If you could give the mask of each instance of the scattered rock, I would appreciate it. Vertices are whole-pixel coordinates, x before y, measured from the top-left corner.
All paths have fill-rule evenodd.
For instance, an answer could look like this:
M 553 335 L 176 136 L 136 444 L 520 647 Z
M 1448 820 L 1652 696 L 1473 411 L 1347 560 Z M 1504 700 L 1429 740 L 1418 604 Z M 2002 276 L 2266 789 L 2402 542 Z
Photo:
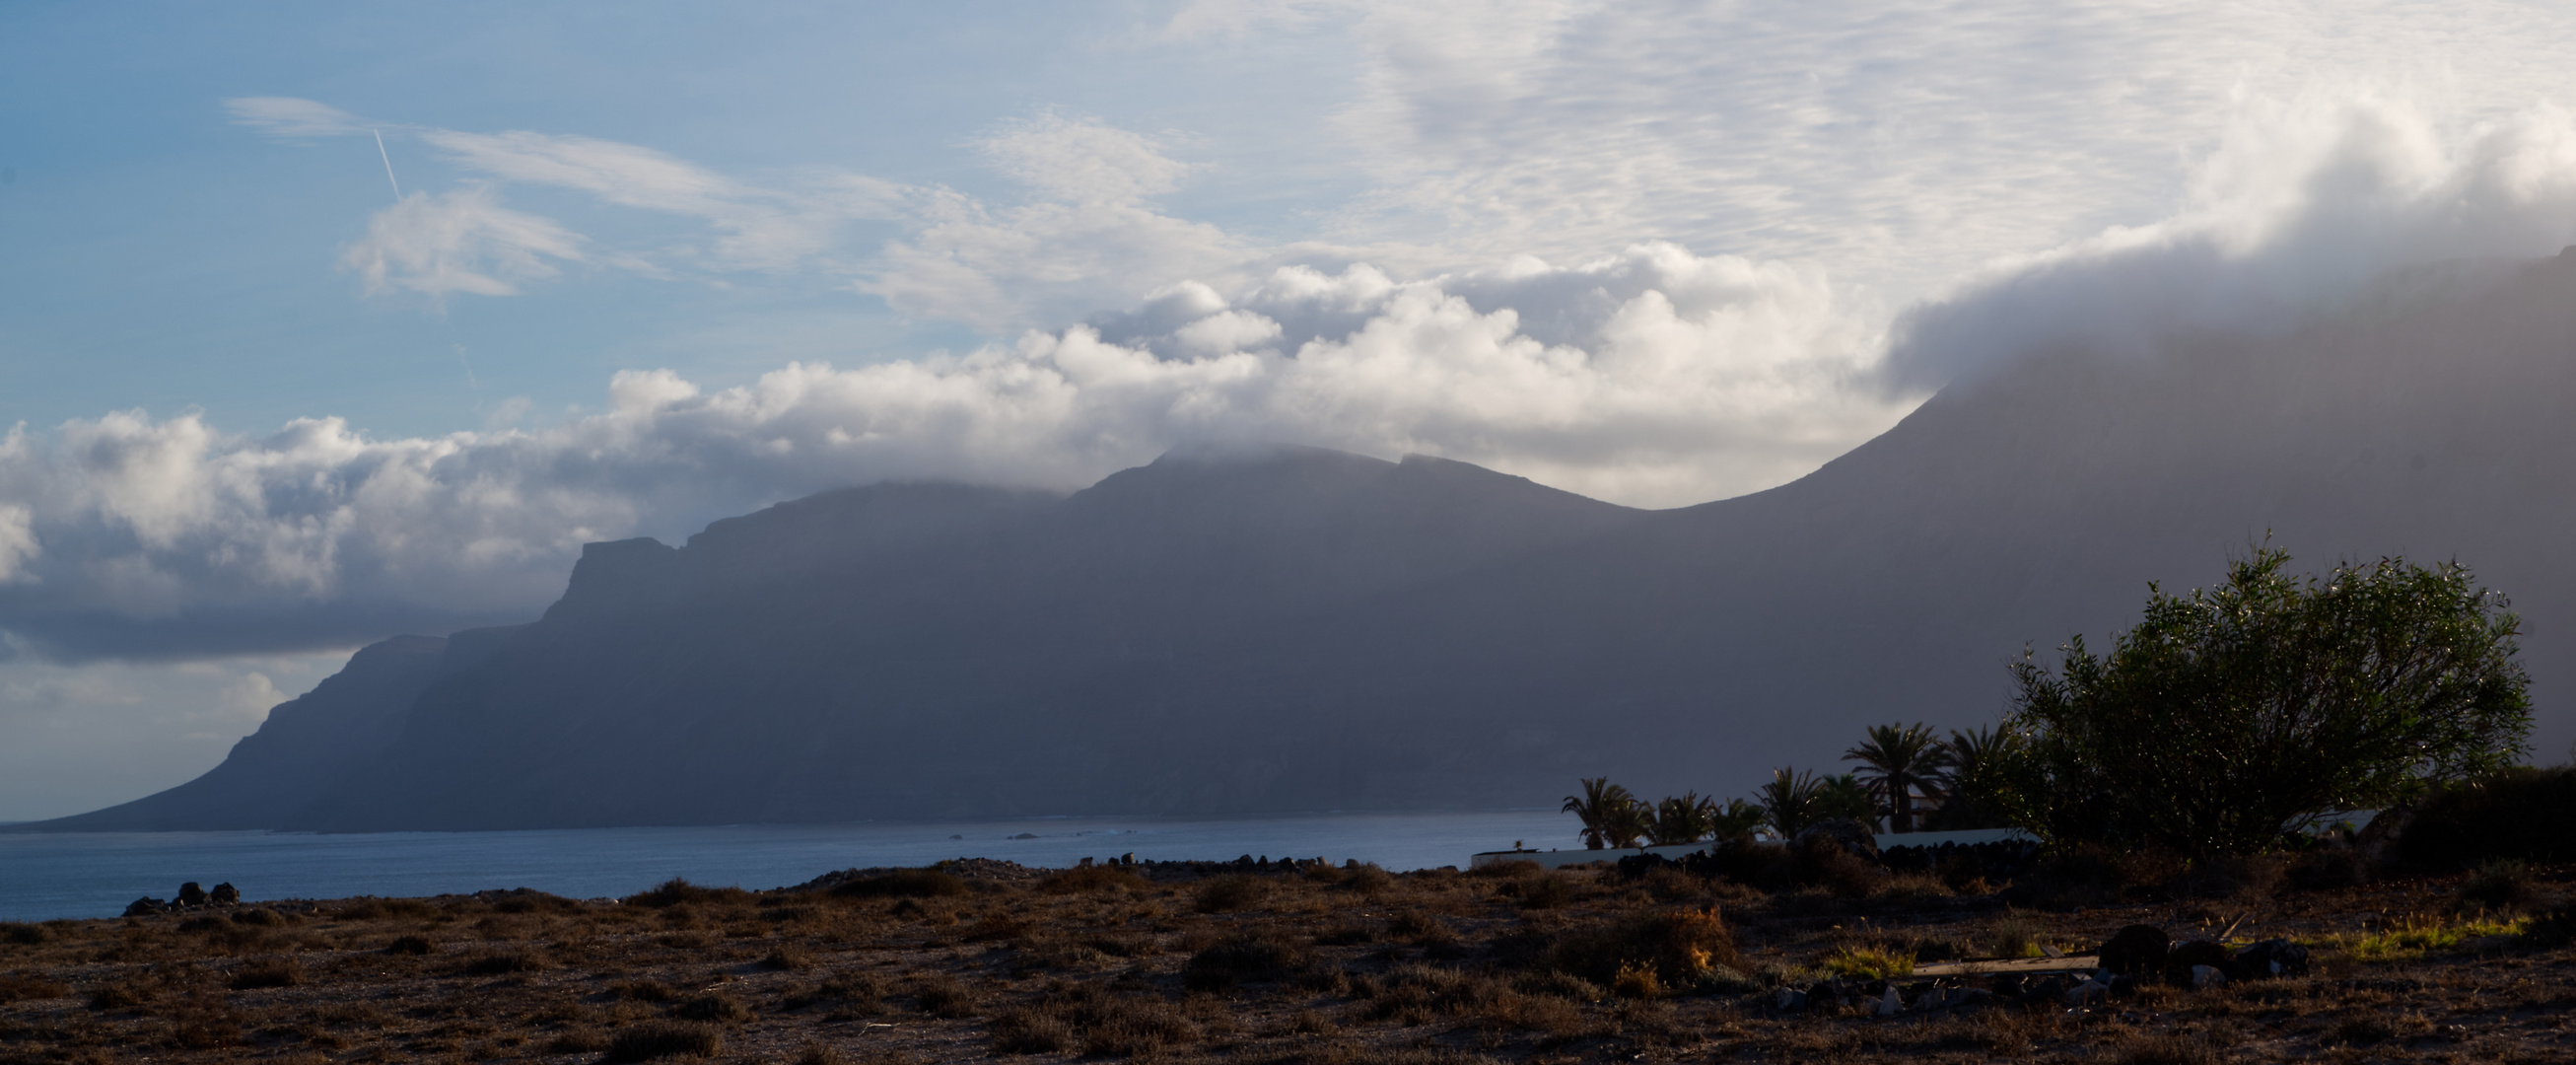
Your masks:
M 2167 982 L 2177 986 L 2195 986 L 2192 970 L 2199 967 L 2224 968 L 2230 960 L 2230 953 L 2222 944 L 2208 940 L 2191 940 L 2174 945 L 2167 954 L 2163 966 L 2163 972 Z
M 1897 989 L 1893 986 L 1886 988 L 1875 1004 L 1874 1009 L 1875 1015 L 1884 1017 L 1896 1015 L 1904 1010 L 1904 1002 Z
M 2207 965 L 2192 965 L 2189 971 L 2189 986 L 2196 991 L 2224 985 L 2228 981 L 2225 973 L 2219 968 Z
M 2098 980 L 2088 980 L 2066 992 L 2063 997 L 2064 1002 L 2071 1008 L 2083 1008 L 2101 1003 L 2109 997 L 2111 989 L 2108 985 Z
M 1788 987 L 1781 987 L 1776 990 L 1773 997 L 1773 1005 L 1775 1009 L 1784 1012 L 1793 1012 L 1804 1011 L 1808 1004 L 1808 992 Z
M 2281 937 L 2261 941 L 2237 950 L 2226 968 L 2229 975 L 2236 979 L 2266 979 L 2276 977 L 2305 975 L 2309 967 L 2309 952 Z
M 2099 951 L 2100 966 L 2116 975 L 2161 974 L 2171 942 L 2163 930 L 2155 926 L 2139 924 L 2122 928 L 2103 944 Z

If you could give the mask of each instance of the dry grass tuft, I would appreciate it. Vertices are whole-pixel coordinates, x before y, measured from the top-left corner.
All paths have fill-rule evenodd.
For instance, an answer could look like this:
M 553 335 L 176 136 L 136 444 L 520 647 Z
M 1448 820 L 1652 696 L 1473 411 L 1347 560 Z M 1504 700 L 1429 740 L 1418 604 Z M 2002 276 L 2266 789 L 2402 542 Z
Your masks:
M 621 1030 L 611 1040 L 601 1061 L 605 1064 L 639 1062 L 671 1057 L 712 1057 L 722 1052 L 724 1040 L 716 1030 L 706 1025 L 682 1023 L 654 1023 Z

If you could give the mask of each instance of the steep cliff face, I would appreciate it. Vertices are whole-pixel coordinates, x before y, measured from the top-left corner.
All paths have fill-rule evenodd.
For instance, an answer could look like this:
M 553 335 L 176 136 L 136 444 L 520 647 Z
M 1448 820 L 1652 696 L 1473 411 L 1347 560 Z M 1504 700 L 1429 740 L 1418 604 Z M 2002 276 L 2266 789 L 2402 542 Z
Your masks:
M 470 666 L 516 629 L 467 630 L 450 637 L 399 636 L 359 649 L 343 669 L 302 696 L 273 708 L 259 730 L 238 742 L 222 764 L 188 783 L 118 806 L 19 828 L 58 831 L 166 831 L 263 829 L 281 826 L 359 767 L 372 763 L 400 736 L 413 702 L 438 677 Z
M 2007 698 L 2007 660 L 2131 622 L 2148 584 L 2203 585 L 2266 533 L 2310 567 L 2389 554 L 2462 560 L 2515 598 L 2548 751 L 2571 738 L 2555 694 L 2576 679 L 2576 565 L 2562 548 L 2576 505 L 2576 262 L 2462 265 L 2401 280 L 2347 311 L 2265 336 L 2183 340 L 2152 358 L 2052 352 L 1945 390 L 1884 436 L 1783 488 L 1677 511 L 1633 512 L 1460 463 L 1291 449 L 1176 454 L 1071 495 L 898 483 L 824 494 L 714 525 L 679 548 L 641 540 L 593 546 L 545 619 L 480 641 L 481 654 L 432 668 L 414 643 L 380 644 L 198 783 L 90 817 L 129 827 L 178 827 L 133 811 L 220 810 L 223 823 L 340 830 L 709 823 L 1074 813 L 1188 813 L 1550 805 L 1578 777 L 1610 773 L 1642 791 L 1746 792 L 1775 765 L 1828 766 L 1865 724 L 1892 721 L 1988 722 Z

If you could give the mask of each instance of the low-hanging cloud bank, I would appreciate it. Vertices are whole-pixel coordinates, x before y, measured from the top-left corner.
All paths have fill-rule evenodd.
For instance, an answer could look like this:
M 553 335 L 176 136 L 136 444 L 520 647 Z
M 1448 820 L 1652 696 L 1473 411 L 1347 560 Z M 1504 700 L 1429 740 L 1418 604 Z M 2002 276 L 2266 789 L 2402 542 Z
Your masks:
M 1882 310 L 1813 269 L 1647 244 L 1570 267 L 1525 260 L 1485 270 L 1402 281 L 1370 266 L 1280 268 L 1247 285 L 1176 284 L 1134 309 L 968 353 L 859 366 L 790 365 L 741 387 L 709 392 L 667 371 L 620 372 L 605 409 L 544 428 L 378 441 L 333 418 L 300 420 L 265 438 L 223 434 L 194 414 L 159 420 L 135 411 L 0 439 L 0 628 L 16 634 L 6 646 L 63 656 L 178 655 L 348 643 L 389 631 L 528 615 L 552 598 L 581 542 L 640 534 L 677 537 L 709 519 L 824 488 L 891 478 L 944 478 L 1069 489 L 1192 440 L 1282 440 L 1389 455 L 1416 450 L 1490 465 L 1584 493 L 1643 506 L 1693 503 L 1785 482 L 1885 428 L 1938 384 L 2041 348 L 2145 352 L 2176 333 L 2274 328 L 2349 302 L 2390 271 L 2441 258 L 2552 253 L 2576 234 L 2576 119 L 2554 109 L 2455 133 L 2395 104 L 2314 97 L 2252 116 L 2211 162 L 2181 213 L 1996 267 L 1949 298 L 1910 310 L 1887 340 Z

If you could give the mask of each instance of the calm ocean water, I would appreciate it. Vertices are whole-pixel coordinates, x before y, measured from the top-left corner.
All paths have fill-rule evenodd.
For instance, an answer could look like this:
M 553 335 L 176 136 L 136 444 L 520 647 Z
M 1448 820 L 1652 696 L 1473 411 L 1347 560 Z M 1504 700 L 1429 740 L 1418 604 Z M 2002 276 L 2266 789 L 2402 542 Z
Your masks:
M 957 857 L 986 857 L 1051 868 L 1133 852 L 1140 860 L 1232 859 L 1239 856 L 1355 859 L 1399 870 L 1466 864 L 1473 852 L 1509 848 L 1519 839 L 1534 847 L 1574 846 L 1574 819 L 1554 810 L 1476 814 L 1332 815 L 1201 821 L 1089 818 L 947 824 L 873 824 L 316 835 L 255 832 L 35 834 L 0 833 L 0 920 L 113 917 L 138 896 L 169 898 L 183 881 L 234 883 L 248 900 L 427 895 L 525 887 L 578 898 L 627 895 L 677 875 L 696 883 L 760 889 L 801 883 L 827 871 L 852 867 L 915 866 Z

